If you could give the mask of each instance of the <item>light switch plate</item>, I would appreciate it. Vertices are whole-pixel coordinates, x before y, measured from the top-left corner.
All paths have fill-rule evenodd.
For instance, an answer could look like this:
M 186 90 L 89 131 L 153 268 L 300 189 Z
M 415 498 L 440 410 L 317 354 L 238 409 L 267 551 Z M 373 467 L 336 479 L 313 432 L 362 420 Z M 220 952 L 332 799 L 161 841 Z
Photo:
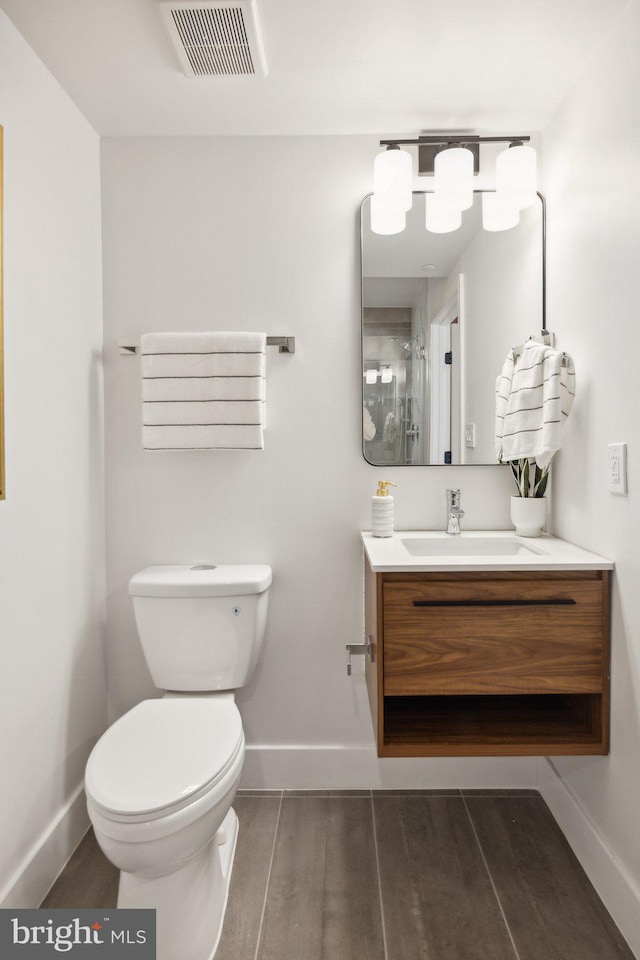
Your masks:
M 475 448 L 476 442 L 476 423 L 465 423 L 465 446 L 468 448 Z
M 608 445 L 608 488 L 611 493 L 620 494 L 627 494 L 627 447 L 626 443 L 615 443 Z

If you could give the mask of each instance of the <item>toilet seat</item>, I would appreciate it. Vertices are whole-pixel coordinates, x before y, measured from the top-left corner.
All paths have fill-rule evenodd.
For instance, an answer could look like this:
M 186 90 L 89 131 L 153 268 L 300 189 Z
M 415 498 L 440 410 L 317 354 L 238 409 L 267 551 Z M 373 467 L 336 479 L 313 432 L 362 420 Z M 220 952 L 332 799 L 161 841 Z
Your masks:
M 166 698 L 143 701 L 122 717 L 105 732 L 92 751 L 86 769 L 86 790 L 92 805 L 108 819 L 131 822 L 166 817 L 212 792 L 236 763 L 245 746 L 240 714 L 233 700 L 225 697 L 203 696 Z

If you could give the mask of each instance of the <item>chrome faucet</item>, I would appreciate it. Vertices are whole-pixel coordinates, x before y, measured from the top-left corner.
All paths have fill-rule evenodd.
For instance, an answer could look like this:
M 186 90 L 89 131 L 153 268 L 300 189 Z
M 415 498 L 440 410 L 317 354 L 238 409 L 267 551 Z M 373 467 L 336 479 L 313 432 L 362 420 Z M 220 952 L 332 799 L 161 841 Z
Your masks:
M 460 489 L 447 489 L 447 524 L 446 533 L 452 535 L 460 534 L 460 520 L 464 515 L 464 511 L 460 506 L 460 499 L 461 493 Z

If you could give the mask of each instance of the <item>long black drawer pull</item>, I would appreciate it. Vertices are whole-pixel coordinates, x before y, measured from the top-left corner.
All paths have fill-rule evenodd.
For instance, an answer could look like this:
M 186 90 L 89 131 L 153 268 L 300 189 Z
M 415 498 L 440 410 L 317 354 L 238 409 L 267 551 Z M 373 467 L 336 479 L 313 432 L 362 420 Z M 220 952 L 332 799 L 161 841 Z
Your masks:
M 453 607 L 457 606 L 474 607 L 497 607 L 520 606 L 557 606 L 576 605 L 576 600 L 567 598 L 550 598 L 537 600 L 533 599 L 511 600 L 506 599 L 451 600 L 414 600 L 412 604 L 416 607 Z

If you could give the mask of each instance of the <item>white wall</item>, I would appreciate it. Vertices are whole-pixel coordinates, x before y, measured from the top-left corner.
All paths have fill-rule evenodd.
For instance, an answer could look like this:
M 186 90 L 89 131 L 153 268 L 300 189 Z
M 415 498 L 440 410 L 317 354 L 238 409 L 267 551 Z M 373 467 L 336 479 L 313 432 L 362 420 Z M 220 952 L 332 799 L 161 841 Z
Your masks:
M 82 786 L 85 759 L 106 721 L 102 633 L 105 585 L 104 574 L 103 444 L 100 356 L 102 335 L 99 179 L 99 139 L 4 15 L 0 12 L 0 123 L 4 128 L 4 198 L 6 469 L 7 500 L 0 503 L 0 676 L 3 680 L 0 701 L 0 768 L 2 775 L 0 830 L 0 904 L 36 906 L 73 848 L 86 824 Z
M 171 562 L 268 562 L 274 569 L 269 626 L 263 658 L 252 683 L 237 696 L 250 749 L 243 779 L 248 786 L 358 786 L 386 782 L 442 784 L 532 782 L 532 759 L 376 761 L 369 710 L 360 666 L 350 680 L 345 672 L 345 643 L 361 640 L 363 628 L 362 563 L 358 531 L 370 527 L 370 503 L 378 479 L 394 479 L 397 528 L 444 527 L 446 487 L 461 486 L 467 528 L 509 527 L 510 476 L 501 467 L 376 468 L 365 463 L 361 453 L 361 388 L 358 219 L 360 199 L 369 192 L 376 138 L 262 138 L 115 139 L 103 141 L 103 157 L 109 622 L 109 684 L 114 718 L 143 697 L 155 695 L 139 645 L 126 583 L 144 565 Z M 268 352 L 268 426 L 264 452 L 141 452 L 138 359 L 119 356 L 114 341 L 146 330 L 253 329 L 297 337 L 294 357 Z
M 581 817 L 605 852 L 600 859 L 605 873 L 591 876 L 598 886 L 611 862 L 626 877 L 635 895 L 635 922 L 620 916 L 624 931 L 640 954 L 640 830 L 637 823 L 640 786 L 640 555 L 640 433 L 638 423 L 638 355 L 640 351 L 640 326 L 638 322 L 638 266 L 640 262 L 640 191 L 638 187 L 640 64 L 640 2 L 632 0 L 581 81 L 576 85 L 544 133 L 545 190 L 548 202 L 549 326 L 559 334 L 561 347 L 574 355 L 577 373 L 577 394 L 563 449 L 554 462 L 554 525 L 559 534 L 612 558 L 616 563 L 612 600 L 612 721 L 610 757 L 553 760 L 572 804 L 575 816 L 562 823 L 567 831 L 579 829 L 574 821 Z M 629 456 L 629 495 L 615 496 L 607 492 L 607 443 L 627 441 Z M 622 909 L 620 899 L 609 897 L 608 906 L 615 913 Z

